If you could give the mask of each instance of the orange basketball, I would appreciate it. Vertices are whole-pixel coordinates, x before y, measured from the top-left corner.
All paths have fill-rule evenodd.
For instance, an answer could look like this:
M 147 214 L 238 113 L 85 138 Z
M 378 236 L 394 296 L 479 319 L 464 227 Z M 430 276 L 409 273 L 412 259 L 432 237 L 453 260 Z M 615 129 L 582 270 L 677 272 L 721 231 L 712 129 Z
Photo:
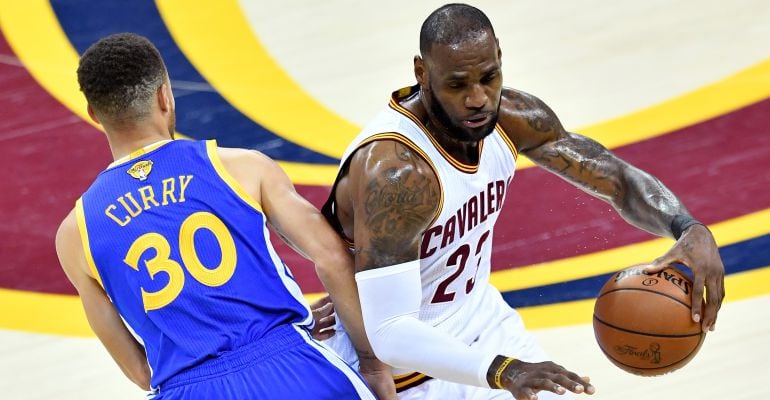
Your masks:
M 691 320 L 692 282 L 680 271 L 670 267 L 656 274 L 644 274 L 642 266 L 635 266 L 616 273 L 603 285 L 595 304 L 593 322 L 595 337 L 602 351 L 616 365 L 627 372 L 644 376 L 651 376 L 664 374 L 685 366 L 697 353 L 705 337 L 699 324 Z

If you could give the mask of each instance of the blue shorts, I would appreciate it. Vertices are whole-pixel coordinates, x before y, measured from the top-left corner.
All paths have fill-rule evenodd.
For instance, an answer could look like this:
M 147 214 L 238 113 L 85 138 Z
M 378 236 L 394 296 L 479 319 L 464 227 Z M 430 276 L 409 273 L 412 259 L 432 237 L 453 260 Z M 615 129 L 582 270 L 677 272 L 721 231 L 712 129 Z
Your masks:
M 273 400 L 316 399 L 340 400 L 345 399 L 376 399 L 358 373 L 342 361 L 334 352 L 312 339 L 305 329 L 292 326 L 281 326 L 260 340 L 205 362 L 191 369 L 179 373 L 162 384 L 156 394 L 149 397 L 155 400 L 230 399 L 269 399 Z

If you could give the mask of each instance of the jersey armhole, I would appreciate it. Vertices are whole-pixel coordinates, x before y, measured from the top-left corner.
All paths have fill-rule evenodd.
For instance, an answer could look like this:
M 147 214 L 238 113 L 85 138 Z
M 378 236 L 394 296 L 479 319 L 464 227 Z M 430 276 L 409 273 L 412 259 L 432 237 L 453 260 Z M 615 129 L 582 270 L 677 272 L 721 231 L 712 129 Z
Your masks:
M 217 174 L 238 197 L 260 213 L 264 214 L 262 209 L 260 203 L 256 201 L 230 173 L 225 168 L 217 152 L 217 144 L 215 140 L 208 140 L 206 143 L 206 149 L 208 157 L 213 167 Z
M 76 220 L 80 236 L 84 254 L 88 267 L 91 272 L 93 277 L 103 289 L 104 286 L 99 273 L 97 269 L 91 252 L 88 233 L 85 220 L 84 209 L 81 196 L 76 202 L 75 212 L 76 216 Z

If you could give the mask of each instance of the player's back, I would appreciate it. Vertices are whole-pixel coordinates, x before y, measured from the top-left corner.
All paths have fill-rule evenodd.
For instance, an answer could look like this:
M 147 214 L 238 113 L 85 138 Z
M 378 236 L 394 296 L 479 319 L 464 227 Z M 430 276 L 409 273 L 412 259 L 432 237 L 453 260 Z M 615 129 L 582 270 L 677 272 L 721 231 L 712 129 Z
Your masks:
M 137 152 L 125 160 L 119 160 L 103 171 L 77 204 L 76 211 L 87 258 L 95 275 L 129 327 L 143 342 L 152 371 L 152 386 L 156 387 L 179 372 L 212 358 L 252 343 L 289 324 L 310 325 L 312 317 L 295 282 L 271 245 L 264 215 L 260 207 L 226 171 L 218 157 L 215 142 L 169 141 Z

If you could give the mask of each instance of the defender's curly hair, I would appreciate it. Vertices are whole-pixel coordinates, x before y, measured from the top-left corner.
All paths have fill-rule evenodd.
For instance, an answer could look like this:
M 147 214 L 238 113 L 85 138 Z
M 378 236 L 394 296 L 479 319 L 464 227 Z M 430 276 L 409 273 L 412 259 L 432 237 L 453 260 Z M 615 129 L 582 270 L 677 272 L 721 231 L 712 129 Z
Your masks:
M 480 10 L 470 5 L 459 3 L 451 3 L 443 6 L 432 12 L 422 24 L 420 34 L 420 52 L 423 57 L 428 56 L 433 44 L 452 45 L 474 36 L 489 32 L 494 36 L 494 30 L 488 17 Z
M 99 118 L 107 118 L 114 122 L 128 122 L 144 119 L 150 115 L 152 102 L 156 91 L 167 79 L 166 67 L 157 48 L 145 37 L 131 33 L 117 33 L 101 39 L 89 47 L 80 59 L 77 75 L 80 89 Z

